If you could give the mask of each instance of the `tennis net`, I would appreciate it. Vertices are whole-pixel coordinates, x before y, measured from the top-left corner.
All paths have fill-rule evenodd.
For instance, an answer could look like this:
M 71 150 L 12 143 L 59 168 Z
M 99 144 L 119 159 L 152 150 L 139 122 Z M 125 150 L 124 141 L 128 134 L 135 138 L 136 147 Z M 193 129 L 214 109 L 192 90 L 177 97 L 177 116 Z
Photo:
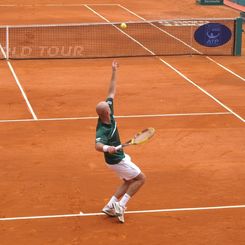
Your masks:
M 233 55 L 236 41 L 236 19 L 182 19 L 180 20 L 131 21 L 126 23 L 128 28 L 122 29 L 119 23 L 91 23 L 71 24 L 49 25 L 30 25 L 8 26 L 0 26 L 0 59 L 32 59 L 85 58 L 124 57 L 150 56 L 181 55 Z

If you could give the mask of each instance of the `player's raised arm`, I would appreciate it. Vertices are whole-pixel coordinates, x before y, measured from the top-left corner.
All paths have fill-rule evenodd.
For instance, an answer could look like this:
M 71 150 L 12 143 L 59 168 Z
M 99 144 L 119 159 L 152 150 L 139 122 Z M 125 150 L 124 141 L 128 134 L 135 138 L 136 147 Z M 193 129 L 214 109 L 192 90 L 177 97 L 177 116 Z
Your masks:
M 116 76 L 117 70 L 119 66 L 119 64 L 115 61 L 113 61 L 112 64 L 112 75 L 109 88 L 108 93 L 108 97 L 110 98 L 114 98 L 116 91 Z

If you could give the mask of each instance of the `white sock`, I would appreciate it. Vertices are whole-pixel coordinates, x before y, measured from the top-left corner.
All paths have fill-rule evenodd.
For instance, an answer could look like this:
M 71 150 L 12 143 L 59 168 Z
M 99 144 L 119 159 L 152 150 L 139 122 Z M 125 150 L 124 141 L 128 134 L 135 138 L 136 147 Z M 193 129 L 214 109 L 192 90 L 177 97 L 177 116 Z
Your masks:
M 107 205 L 108 206 L 111 208 L 113 207 L 112 204 L 113 203 L 120 201 L 114 196 L 113 195 Z
M 125 194 L 124 195 L 120 201 L 120 203 L 119 201 L 120 206 L 125 207 L 127 203 L 130 199 L 131 198 L 127 193 Z

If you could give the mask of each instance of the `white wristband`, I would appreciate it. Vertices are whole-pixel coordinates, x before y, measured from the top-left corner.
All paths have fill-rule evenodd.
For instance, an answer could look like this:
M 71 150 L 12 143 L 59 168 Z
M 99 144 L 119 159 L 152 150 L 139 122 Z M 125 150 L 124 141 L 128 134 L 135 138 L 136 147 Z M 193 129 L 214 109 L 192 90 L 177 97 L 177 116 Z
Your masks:
M 103 145 L 103 152 L 108 152 L 108 148 L 111 147 L 107 145 Z

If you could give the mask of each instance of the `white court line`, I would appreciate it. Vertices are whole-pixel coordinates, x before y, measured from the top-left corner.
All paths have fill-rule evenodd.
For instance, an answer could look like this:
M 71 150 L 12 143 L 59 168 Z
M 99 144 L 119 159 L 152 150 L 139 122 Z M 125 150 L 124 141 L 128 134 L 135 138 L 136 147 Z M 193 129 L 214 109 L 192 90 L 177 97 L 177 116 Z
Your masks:
M 164 117 L 176 117 L 195 116 L 203 116 L 222 115 L 231 115 L 231 113 L 229 112 L 215 112 L 211 113 L 189 113 L 169 114 L 148 114 L 135 115 L 115 116 L 115 118 L 145 118 Z M 50 121 L 68 121 L 85 120 L 89 120 L 98 119 L 98 117 L 96 116 L 92 116 L 88 117 L 81 117 L 61 118 L 45 118 L 41 119 L 41 118 L 34 120 L 36 119 L 14 119 L 4 120 L 0 120 L 0 123 L 28 122 Z
M 120 4 L 118 4 L 119 7 L 125 10 L 131 14 L 144 21 L 155 27 L 155 28 L 169 36 L 176 40 L 180 42 L 194 51 L 200 54 L 204 54 L 203 53 L 193 47 L 192 47 L 188 44 L 182 40 L 173 35 L 166 31 L 160 28 L 152 23 L 147 22 L 147 20 L 141 16 L 132 11 L 125 7 Z M 216 61 L 210 57 L 209 56 L 205 56 L 205 58 L 206 58 L 212 62 L 219 66 L 225 70 L 243 81 L 245 81 L 245 78 L 239 75 L 233 71 Z
M 181 72 L 175 68 L 167 62 L 161 58 L 158 59 L 165 64 L 167 66 L 173 70 L 179 75 L 194 86 L 200 90 L 216 102 L 221 106 L 231 113 L 243 122 L 245 122 L 245 119 L 243 118 L 238 114 L 231 109 L 223 103 L 218 99 L 204 89 L 200 86 L 194 82 L 186 76 Z
M 80 7 L 82 5 L 86 5 L 88 4 L 41 4 L 43 5 L 39 4 L 38 6 L 46 6 L 57 7 L 62 6 L 60 7 L 65 6 L 69 6 L 67 7 L 71 6 L 75 6 L 79 7 L 78 6 Z M 88 5 L 98 6 L 116 6 L 119 4 L 105 3 L 102 4 L 98 3 L 92 3 Z
M 64 4 L 60 3 L 59 5 L 59 3 L 55 4 L 49 3 L 51 4 L 46 3 L 48 4 L 0 4 L 0 7 L 71 7 L 75 6 L 73 7 L 78 7 L 82 5 L 86 5 L 84 4 L 76 4 L 78 3 L 71 4 L 73 3 L 69 4 Z M 96 4 L 97 3 L 93 4 L 88 4 L 90 5 L 107 6 L 118 6 L 118 4 L 107 3 L 99 4 L 100 3 Z
M 236 117 L 243 122 L 245 122 L 245 119 L 244 119 L 230 108 L 223 103 L 208 92 L 204 89 L 198 85 L 186 76 L 181 72 L 172 66 L 172 65 L 161 58 L 157 56 L 158 59 L 167 66 L 174 71 L 183 78 L 190 83 L 200 90 L 221 106 L 231 113 Z M 151 54 L 155 56 L 157 55 L 152 51 L 146 47 L 141 43 L 128 34 L 117 26 L 113 25 L 115 28 L 135 42 Z M 87 8 L 92 12 L 107 22 L 110 23 L 110 21 L 102 15 L 98 13 L 98 12 L 86 5 L 83 5 Z
M 34 119 L 35 120 L 37 120 L 37 117 L 28 99 L 24 90 L 21 85 L 17 76 L 10 62 L 8 60 L 7 63 L 15 80 L 17 84 L 17 86 L 18 86 L 25 101 L 28 107 L 28 108 Z
M 245 205 L 234 205 L 232 206 L 214 206 L 206 207 L 186 208 L 164 209 L 147 210 L 127 211 L 124 213 L 126 214 L 137 214 L 156 213 L 162 213 L 177 212 L 198 211 L 213 210 L 232 209 L 241 209 L 245 208 Z M 103 216 L 106 214 L 102 213 L 85 213 L 81 212 L 78 214 L 71 214 L 55 215 L 35 216 L 18 217 L 0 218 L 0 221 L 11 221 L 26 220 L 45 219 L 63 218 L 76 217 Z
M 18 5 L 10 4 L 0 4 L 0 7 L 16 7 Z
M 231 115 L 231 113 L 229 112 L 215 112 L 211 113 L 187 113 L 171 114 L 161 114 L 145 115 L 136 115 L 120 116 L 115 116 L 115 118 L 140 118 L 157 117 L 172 117 L 189 116 L 199 116 L 216 115 Z
M 3 55 L 5 60 L 7 59 L 6 54 L 0 42 L 0 50 Z
M 89 5 L 94 6 L 98 5 L 98 6 L 102 5 L 103 7 L 103 5 L 108 6 L 118 6 L 118 4 L 114 3 L 115 4 L 111 3 L 102 3 L 104 4 L 96 3 L 85 3 L 81 5 Z
M 10 62 L 7 58 L 7 56 L 1 44 L 0 45 L 0 51 L 1 51 L 3 55 L 6 60 L 8 66 L 14 78 L 19 89 L 20 90 L 23 97 L 31 114 L 35 121 L 36 119 L 37 121 L 37 117 L 29 101 L 23 88 L 22 87 L 18 78 L 11 63 Z
M 243 81 L 245 81 L 245 78 L 239 75 L 223 65 L 216 61 L 210 57 L 209 56 L 205 56 L 206 58 L 222 68 L 228 72 L 232 74 Z

